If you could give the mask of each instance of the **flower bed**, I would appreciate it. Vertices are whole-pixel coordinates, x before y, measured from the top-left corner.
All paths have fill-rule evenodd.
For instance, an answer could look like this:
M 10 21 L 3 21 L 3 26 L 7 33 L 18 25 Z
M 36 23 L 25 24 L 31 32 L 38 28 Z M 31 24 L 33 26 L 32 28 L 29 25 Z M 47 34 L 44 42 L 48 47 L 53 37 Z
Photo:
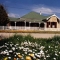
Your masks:
M 22 60 L 26 60 L 30 59 L 34 60 L 38 59 L 39 60 L 60 60 L 60 37 L 58 36 L 52 37 L 54 38 L 45 39 L 41 38 L 37 39 L 30 36 L 31 35 L 26 36 L 16 35 L 7 39 L 4 39 L 0 41 L 0 59 L 5 60 L 9 60 L 7 59 L 12 60 L 17 59 L 18 60 L 18 59 Z

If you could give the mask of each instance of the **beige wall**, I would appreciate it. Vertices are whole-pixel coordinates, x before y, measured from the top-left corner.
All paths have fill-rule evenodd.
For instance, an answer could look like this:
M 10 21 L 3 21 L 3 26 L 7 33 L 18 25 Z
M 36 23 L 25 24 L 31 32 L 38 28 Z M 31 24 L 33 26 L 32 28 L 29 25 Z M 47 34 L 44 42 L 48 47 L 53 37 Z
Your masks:
M 47 21 L 50 22 L 57 22 L 57 18 L 54 16 L 53 16 Z
M 58 23 L 58 27 L 56 28 L 60 28 L 60 23 Z
M 54 16 L 50 17 L 51 18 L 47 21 L 50 22 L 57 22 L 57 28 L 60 28 L 60 25 L 57 20 L 57 17 Z

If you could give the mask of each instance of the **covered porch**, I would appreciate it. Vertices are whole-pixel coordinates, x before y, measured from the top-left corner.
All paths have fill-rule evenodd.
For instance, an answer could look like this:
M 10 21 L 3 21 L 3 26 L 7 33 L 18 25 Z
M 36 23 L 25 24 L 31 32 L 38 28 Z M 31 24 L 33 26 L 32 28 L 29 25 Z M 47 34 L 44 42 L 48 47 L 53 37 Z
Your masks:
M 21 30 L 35 30 L 44 29 L 45 28 L 45 24 L 40 22 L 35 22 L 34 20 L 34 22 L 22 21 L 14 21 L 16 22 L 12 21 L 11 21 L 9 25 L 8 24 L 7 29 L 14 29 L 18 30 L 16 29 Z

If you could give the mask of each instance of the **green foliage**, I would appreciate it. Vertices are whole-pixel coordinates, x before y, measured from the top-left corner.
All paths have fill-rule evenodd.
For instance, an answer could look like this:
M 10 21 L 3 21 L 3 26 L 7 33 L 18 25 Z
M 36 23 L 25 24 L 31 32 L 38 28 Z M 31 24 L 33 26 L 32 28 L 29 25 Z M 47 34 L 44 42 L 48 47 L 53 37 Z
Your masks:
M 55 60 L 52 58 L 56 58 L 56 60 L 60 60 L 60 36 L 55 36 L 52 38 L 46 39 L 48 38 L 44 39 L 46 38 L 34 38 L 31 36 L 30 35 L 26 36 L 18 35 L 13 35 L 15 36 L 5 39 L 1 40 L 0 42 L 0 46 L 4 44 L 4 43 L 11 42 L 14 44 L 19 44 L 20 47 L 21 43 L 22 42 L 27 41 L 28 42 L 29 41 L 35 43 L 36 42 L 39 46 L 39 47 L 37 47 L 38 49 L 40 46 L 44 46 L 45 47 L 44 50 L 45 56 L 47 56 L 49 53 L 50 57 L 46 57 L 46 59 L 47 60 Z M 23 51 L 18 49 L 19 50 L 17 50 L 15 51 L 22 53 L 20 54 L 24 54 L 24 52 Z M 35 47 L 30 47 L 29 45 L 29 48 L 33 50 L 34 49 L 35 49 L 37 48 Z M 40 51 L 41 50 L 36 49 L 38 50 L 36 52 L 36 53 Z M 0 49 L 2 50 L 6 49 L 4 48 L 5 49 Z M 26 55 L 25 53 L 25 55 L 24 58 Z M 18 48 L 18 46 L 16 47 Z M 10 49 L 10 46 L 9 47 Z M 56 54 L 58 55 L 55 55 Z M 12 56 L 13 56 L 13 55 L 12 54 Z M 41 59 L 40 58 L 40 60 L 41 60 Z
M 28 42 L 28 40 L 32 42 L 34 41 L 34 38 L 32 36 L 28 35 L 24 37 L 24 40 L 27 40 Z
M 20 42 L 18 43 L 23 42 L 26 40 L 27 41 L 33 42 L 37 42 L 39 45 L 41 43 L 43 45 L 46 43 L 51 45 L 52 43 L 57 44 L 58 44 L 58 41 L 60 44 L 60 36 L 55 36 L 52 38 L 47 38 L 49 39 L 45 38 L 33 38 L 33 37 L 29 35 L 25 36 L 19 35 L 15 35 L 9 38 L 3 39 L 0 41 L 3 42 L 3 43 L 6 42 L 9 42 L 7 41 L 15 43 Z

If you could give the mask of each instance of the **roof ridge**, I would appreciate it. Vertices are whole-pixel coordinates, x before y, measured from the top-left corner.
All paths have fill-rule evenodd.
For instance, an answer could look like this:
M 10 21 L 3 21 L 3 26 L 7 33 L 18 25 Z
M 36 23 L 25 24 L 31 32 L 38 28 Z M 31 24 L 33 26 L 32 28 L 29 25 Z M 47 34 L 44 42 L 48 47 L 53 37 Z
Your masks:
M 47 18 L 47 20 L 53 16 L 58 17 L 56 18 L 60 19 L 56 14 L 55 14 L 51 15 L 51 16 Z

